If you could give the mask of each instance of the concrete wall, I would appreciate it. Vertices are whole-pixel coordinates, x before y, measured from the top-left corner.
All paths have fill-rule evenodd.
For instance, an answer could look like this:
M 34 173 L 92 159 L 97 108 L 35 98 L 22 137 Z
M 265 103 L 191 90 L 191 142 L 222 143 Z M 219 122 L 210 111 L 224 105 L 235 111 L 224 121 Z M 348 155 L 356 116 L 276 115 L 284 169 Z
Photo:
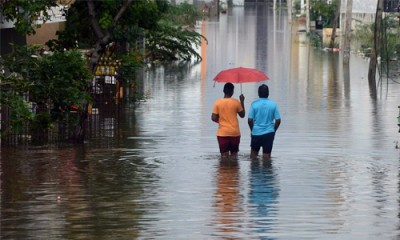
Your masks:
M 353 0 L 353 13 L 358 13 L 375 14 L 378 0 Z M 345 13 L 346 9 L 347 0 L 342 0 L 341 5 L 341 12 Z
M 35 44 L 41 45 L 45 44 L 48 41 L 52 39 L 56 39 L 58 38 L 56 34 L 57 31 L 66 29 L 65 28 L 65 22 L 55 22 L 51 23 L 48 23 L 43 25 L 39 28 L 36 29 L 36 33 L 35 35 L 27 36 L 27 44 L 32 45 L 37 45 Z

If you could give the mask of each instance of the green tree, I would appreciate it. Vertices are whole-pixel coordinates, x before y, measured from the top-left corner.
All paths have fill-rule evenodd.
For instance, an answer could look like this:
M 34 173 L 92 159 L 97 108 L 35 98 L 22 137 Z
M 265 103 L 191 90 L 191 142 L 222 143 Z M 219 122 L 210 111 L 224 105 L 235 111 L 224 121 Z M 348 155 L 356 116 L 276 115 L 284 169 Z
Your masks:
M 184 2 L 177 5 L 175 5 L 169 4 L 165 11 L 164 12 L 162 18 L 163 20 L 167 20 L 174 24 L 174 25 L 183 26 L 193 26 L 196 22 L 198 20 L 202 18 L 203 14 L 195 7 L 193 5 L 186 2 Z
M 170 34 L 169 39 L 178 37 L 180 41 L 175 41 L 175 44 L 166 44 L 157 48 L 154 45 L 149 48 L 158 52 L 148 55 L 157 56 L 164 51 L 161 49 L 168 49 L 167 54 L 173 51 L 179 51 L 176 57 L 182 57 L 188 59 L 188 54 L 194 54 L 197 59 L 200 59 L 195 50 L 192 44 L 187 44 L 188 41 L 197 46 L 202 36 L 192 29 L 185 28 L 181 28 L 182 26 L 193 25 L 202 15 L 195 7 L 185 2 L 176 6 L 165 0 L 154 1 L 150 0 L 105 0 L 101 1 L 93 0 L 77 0 L 72 5 L 67 14 L 67 27 L 65 31 L 59 33 L 59 40 L 50 41 L 49 46 L 53 49 L 73 49 L 78 47 L 83 48 L 89 48 L 93 49 L 88 67 L 94 72 L 99 61 L 102 52 L 104 52 L 106 46 L 113 42 L 124 42 L 132 45 L 146 34 L 155 34 L 150 42 L 152 43 L 158 39 L 159 35 L 157 31 L 162 32 L 162 35 Z M 49 11 L 46 11 L 57 4 L 58 0 L 37 0 L 33 1 L 19 0 L 8 0 L 1 3 L 1 12 L 6 20 L 15 21 L 16 29 L 23 33 L 29 34 L 34 33 L 34 22 L 38 19 L 45 21 L 50 18 Z M 170 56 L 160 56 L 160 59 L 170 59 Z M 161 44 L 167 42 L 161 37 Z M 181 41 L 183 46 L 178 46 Z M 173 29 L 178 30 L 177 34 Z M 165 24 L 168 20 L 169 24 Z M 174 25 L 172 29 L 169 27 Z
M 78 115 L 84 112 L 85 106 L 90 100 L 90 96 L 87 92 L 90 80 L 92 76 L 85 63 L 80 52 L 76 51 L 72 51 L 56 52 L 51 55 L 41 55 L 38 47 L 26 47 L 16 47 L 15 52 L 6 56 L 0 64 L 4 66 L 8 73 L 0 76 L 2 93 L 0 96 L 0 101 L 3 107 L 7 107 L 11 113 L 9 129 L 5 129 L 5 131 L 17 131 L 21 130 L 25 123 L 33 127 L 34 130 L 41 129 L 46 130 L 53 126 L 55 122 L 70 120 L 74 120 L 67 123 L 80 130 L 79 120 L 71 116 L 71 110 L 74 110 L 74 116 Z M 71 109 L 72 105 L 76 108 Z
M 194 56 L 196 57 L 197 61 L 201 61 L 201 57 L 196 51 L 193 47 L 193 44 L 198 45 L 197 46 L 201 44 L 201 37 L 197 33 L 187 29 L 177 26 L 168 24 L 167 22 L 161 22 L 156 30 L 150 32 L 147 41 L 147 50 L 148 52 L 147 57 L 152 60 L 171 61 L 180 60 L 178 59 L 186 60 L 190 60 Z
M 155 52 L 152 57 L 157 56 L 157 58 L 166 60 L 178 58 L 189 59 L 191 54 L 199 57 L 193 46 L 200 43 L 200 34 L 191 29 L 176 25 L 178 23 L 185 25 L 189 22 L 193 23 L 198 15 L 188 4 L 183 4 L 180 9 L 174 9 L 170 3 L 166 0 L 153 1 L 149 0 L 75 0 L 67 13 L 67 27 L 65 31 L 59 33 L 59 40 L 49 41 L 48 45 L 56 53 L 65 54 L 64 49 L 70 50 L 78 48 L 87 48 L 91 49 L 89 69 L 94 74 L 102 53 L 106 50 L 107 46 L 116 45 L 125 50 L 125 55 L 133 52 L 129 51 L 136 42 L 144 37 L 150 41 L 149 49 Z M 19 0 L 8 0 L 1 3 L 1 12 L 6 20 L 14 21 L 20 32 L 29 34 L 34 33 L 34 22 L 39 17 L 44 21 L 49 20 L 48 9 L 56 4 L 57 0 L 37 0 L 33 1 Z M 36 95 L 44 98 L 39 101 L 51 100 L 53 105 L 59 105 L 62 109 L 64 102 L 69 104 L 69 99 L 64 99 L 65 102 L 50 98 L 56 95 L 60 97 L 74 96 L 75 100 L 80 100 L 79 96 L 72 94 L 66 95 L 58 94 L 50 95 L 51 89 L 47 89 L 48 96 L 40 89 L 29 89 L 31 99 Z M 35 68 L 29 67 L 30 78 L 22 77 L 24 70 L 12 71 L 17 73 L 19 79 L 27 80 L 26 84 L 40 84 L 39 79 L 33 79 L 32 76 L 42 77 L 41 73 L 46 77 L 42 79 L 53 80 L 46 78 L 49 73 L 44 73 Z M 124 62 L 119 72 L 130 72 L 130 77 L 134 76 L 133 71 L 138 65 L 139 62 L 136 57 L 122 57 L 120 58 L 130 62 Z M 83 125 L 87 109 L 83 109 L 79 121 L 81 128 L 76 137 L 83 141 Z M 182 15 L 173 20 L 174 24 L 161 19 L 166 16 L 177 13 Z M 43 56 L 38 64 L 45 65 L 45 60 L 57 61 L 57 59 L 49 59 Z M 8 85 L 8 87 L 13 94 L 15 89 Z M 86 62 L 76 61 L 84 67 Z M 84 82 L 88 79 L 80 79 Z M 17 94 L 18 98 L 23 95 Z M 160 55 L 161 52 L 167 56 Z
M 127 5 L 128 1 L 78 1 L 74 3 L 68 12 L 67 21 L 67 26 L 64 32 L 59 33 L 60 38 L 54 43 L 53 41 L 51 46 L 58 46 L 59 49 L 68 48 L 82 47 L 86 48 L 94 46 L 91 62 L 91 69 L 94 70 L 101 54 L 109 43 L 116 43 L 123 46 L 132 46 L 146 37 L 148 46 L 146 46 L 148 54 L 152 59 L 161 60 L 171 59 L 171 52 L 178 51 L 175 58 L 181 58 L 186 59 L 190 58 L 188 54 L 193 54 L 195 58 L 200 59 L 200 57 L 195 50 L 196 45 L 200 42 L 202 36 L 198 33 L 188 26 L 193 26 L 197 20 L 201 18 L 202 14 L 192 5 L 185 3 L 174 5 L 164 0 L 157 1 L 145 0 L 138 0 Z M 174 45 L 164 39 L 175 39 Z M 162 56 L 163 52 L 167 56 Z
M 333 22 L 335 19 L 335 15 L 337 2 L 333 0 L 330 4 L 325 1 L 317 0 L 311 0 L 310 5 L 311 6 L 310 11 L 310 16 L 311 20 L 318 20 L 319 17 L 322 17 L 322 20 L 324 20 L 324 26 L 327 27 L 332 27 Z
M 187 3 L 182 3 L 178 5 L 169 5 L 169 8 L 163 14 L 161 20 L 158 21 L 156 28 L 149 30 L 146 44 L 147 46 L 147 57 L 152 60 L 170 61 L 179 60 L 190 60 L 194 57 L 198 61 L 202 61 L 201 57 L 194 47 L 198 47 L 201 43 L 201 40 L 206 38 L 191 28 L 202 15 L 194 6 Z
M 47 10 L 51 7 L 56 6 L 59 1 L 55 0 L 37 0 L 33 1 L 21 0 L 2 0 L 0 3 L 0 13 L 6 21 L 15 21 L 15 29 L 19 32 L 23 34 L 35 34 L 35 27 L 41 26 L 33 24 L 38 20 L 41 20 L 45 22 L 50 19 L 51 16 Z

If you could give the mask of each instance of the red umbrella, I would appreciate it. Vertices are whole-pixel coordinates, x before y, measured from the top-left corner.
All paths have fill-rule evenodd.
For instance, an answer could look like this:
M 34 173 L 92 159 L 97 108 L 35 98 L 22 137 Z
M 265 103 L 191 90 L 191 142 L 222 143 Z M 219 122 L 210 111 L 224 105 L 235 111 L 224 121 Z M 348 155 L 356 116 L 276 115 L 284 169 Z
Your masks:
M 238 68 L 233 68 L 224 70 L 220 72 L 215 76 L 213 80 L 216 82 L 222 82 L 239 83 L 258 82 L 268 80 L 269 78 L 266 74 L 259 70 L 258 69 L 242 67 L 236 67 Z

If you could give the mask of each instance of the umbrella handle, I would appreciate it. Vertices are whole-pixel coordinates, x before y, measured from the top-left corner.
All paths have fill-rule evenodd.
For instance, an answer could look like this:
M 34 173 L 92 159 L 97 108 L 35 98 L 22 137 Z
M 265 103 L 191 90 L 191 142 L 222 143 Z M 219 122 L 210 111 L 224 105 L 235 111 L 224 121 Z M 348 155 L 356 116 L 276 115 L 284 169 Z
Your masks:
M 242 93 L 242 83 L 240 83 L 241 95 Z

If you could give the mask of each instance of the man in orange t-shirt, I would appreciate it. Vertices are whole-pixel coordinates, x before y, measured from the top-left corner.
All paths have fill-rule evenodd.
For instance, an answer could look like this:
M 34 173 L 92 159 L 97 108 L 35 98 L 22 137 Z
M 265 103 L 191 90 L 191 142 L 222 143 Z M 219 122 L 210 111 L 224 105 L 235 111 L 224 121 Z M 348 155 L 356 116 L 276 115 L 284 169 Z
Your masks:
M 231 83 L 226 83 L 223 90 L 224 94 L 224 98 L 216 100 L 213 107 L 211 119 L 215 122 L 219 124 L 217 132 L 217 138 L 219 145 L 221 157 L 225 158 L 230 156 L 232 157 L 236 157 L 239 150 L 240 139 L 240 135 L 241 137 L 237 113 L 241 118 L 245 117 L 244 97 L 242 93 L 240 96 L 240 102 L 236 99 L 232 98 L 234 91 L 234 85 Z

